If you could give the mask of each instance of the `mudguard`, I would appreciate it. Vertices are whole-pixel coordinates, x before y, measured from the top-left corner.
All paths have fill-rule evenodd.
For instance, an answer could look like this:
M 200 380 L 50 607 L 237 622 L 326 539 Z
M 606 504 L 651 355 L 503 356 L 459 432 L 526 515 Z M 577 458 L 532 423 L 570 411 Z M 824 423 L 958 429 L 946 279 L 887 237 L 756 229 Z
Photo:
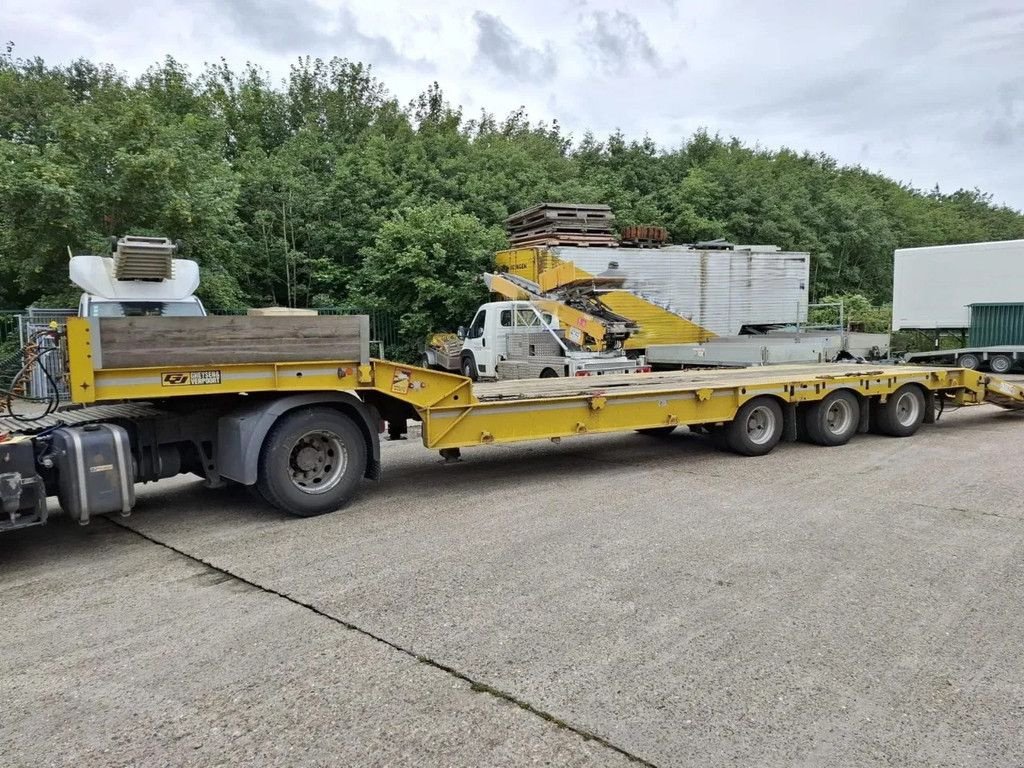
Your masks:
M 349 415 L 361 430 L 366 440 L 368 461 L 365 476 L 371 479 L 378 479 L 380 475 L 379 417 L 374 409 L 352 394 L 344 392 L 312 392 L 267 399 L 260 399 L 219 418 L 216 454 L 217 470 L 221 476 L 245 485 L 253 485 L 257 479 L 259 455 L 266 436 L 276 421 L 287 412 L 306 406 L 321 406 L 334 407 Z

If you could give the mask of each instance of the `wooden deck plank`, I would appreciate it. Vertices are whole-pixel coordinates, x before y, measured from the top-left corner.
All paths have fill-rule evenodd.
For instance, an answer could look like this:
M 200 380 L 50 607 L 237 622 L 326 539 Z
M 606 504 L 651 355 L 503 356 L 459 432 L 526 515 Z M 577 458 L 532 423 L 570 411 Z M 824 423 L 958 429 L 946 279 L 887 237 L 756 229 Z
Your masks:
M 737 369 L 654 372 L 645 374 L 620 374 L 571 378 L 536 379 L 474 384 L 473 392 L 480 401 L 513 400 L 544 398 L 573 397 L 619 391 L 638 392 L 671 389 L 697 389 L 705 387 L 719 387 L 740 386 L 754 382 L 781 386 L 796 381 L 837 376 L 875 377 L 899 373 L 927 372 L 931 369 L 914 366 L 883 366 L 848 364 L 817 364 L 742 368 Z
M 266 317 L 243 316 L 103 318 L 99 320 L 103 369 L 132 368 L 330 360 L 359 360 L 361 347 L 360 316 Z

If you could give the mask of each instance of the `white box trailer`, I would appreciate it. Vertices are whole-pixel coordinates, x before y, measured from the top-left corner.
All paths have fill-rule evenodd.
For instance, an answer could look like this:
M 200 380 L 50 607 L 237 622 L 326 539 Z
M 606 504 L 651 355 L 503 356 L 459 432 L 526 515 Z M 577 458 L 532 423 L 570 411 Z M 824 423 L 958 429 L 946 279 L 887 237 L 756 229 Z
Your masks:
M 966 244 L 898 249 L 894 252 L 893 330 L 913 329 L 934 331 L 967 329 L 970 325 L 970 305 L 978 303 L 1011 303 L 1024 301 L 1024 239 Z
M 557 259 L 572 263 L 592 274 L 602 274 L 613 261 L 626 276 L 624 288 L 721 336 L 739 334 L 743 326 L 763 326 L 806 323 L 810 258 L 808 253 L 782 251 L 774 246 L 737 246 L 733 249 L 702 249 L 691 246 L 674 245 L 655 249 L 555 246 L 548 249 Z

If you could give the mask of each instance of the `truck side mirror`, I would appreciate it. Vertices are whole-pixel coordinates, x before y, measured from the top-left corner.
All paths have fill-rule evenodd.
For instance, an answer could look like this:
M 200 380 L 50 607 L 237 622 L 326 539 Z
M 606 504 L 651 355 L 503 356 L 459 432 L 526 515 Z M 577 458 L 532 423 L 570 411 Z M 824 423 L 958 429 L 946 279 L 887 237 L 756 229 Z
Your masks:
M 460 340 L 465 340 L 466 336 L 466 326 L 459 326 L 457 330 L 457 335 Z

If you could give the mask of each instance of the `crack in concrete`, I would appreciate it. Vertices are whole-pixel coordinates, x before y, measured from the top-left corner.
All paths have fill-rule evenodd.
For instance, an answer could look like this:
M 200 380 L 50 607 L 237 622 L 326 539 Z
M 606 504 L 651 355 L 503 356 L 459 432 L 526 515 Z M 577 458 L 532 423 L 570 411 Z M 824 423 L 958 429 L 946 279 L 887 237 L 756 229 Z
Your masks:
M 919 507 L 936 511 L 955 512 L 968 516 L 986 516 L 1020 523 L 1024 522 L 1023 518 L 989 511 L 968 509 L 960 507 L 929 504 L 918 502 L 912 502 L 913 506 Z
M 598 744 L 624 757 L 634 763 L 650 768 L 660 768 L 654 763 L 645 759 L 582 727 L 574 725 L 510 693 L 494 687 L 431 657 L 417 653 L 397 643 L 325 611 L 311 604 L 280 591 L 253 581 L 140 531 L 112 517 L 107 517 L 105 521 L 117 527 L 226 577 L 268 594 L 282 599 L 387 647 L 420 663 L 440 671 L 468 685 L 472 691 L 485 694 L 515 706 L 557 727 L 573 733 L 585 740 Z

